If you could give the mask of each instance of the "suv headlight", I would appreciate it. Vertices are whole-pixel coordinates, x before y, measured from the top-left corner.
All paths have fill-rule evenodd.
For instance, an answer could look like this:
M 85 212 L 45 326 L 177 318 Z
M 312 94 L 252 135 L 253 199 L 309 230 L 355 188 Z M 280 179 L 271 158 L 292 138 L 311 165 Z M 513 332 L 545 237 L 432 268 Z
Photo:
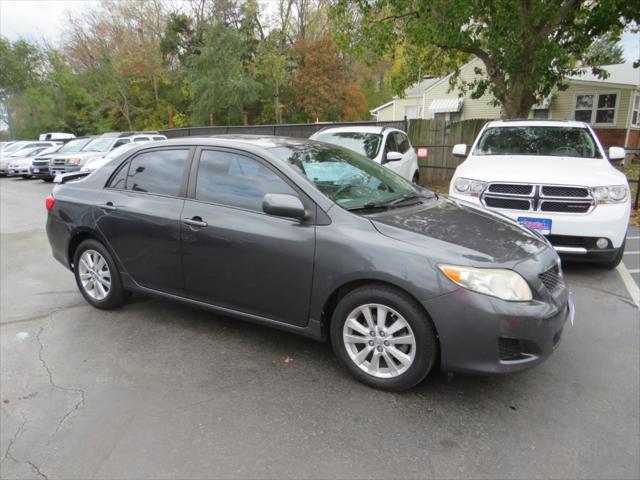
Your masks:
M 70 158 L 68 161 L 69 164 L 75 165 L 79 165 L 81 163 L 82 159 L 80 158 Z
M 625 185 L 616 185 L 614 186 L 609 186 L 595 187 L 593 190 L 596 201 L 596 204 L 621 203 L 627 199 L 628 193 L 628 187 Z
M 486 182 L 471 179 L 463 178 L 457 178 L 454 183 L 454 190 L 455 192 L 463 195 L 467 195 L 475 197 L 479 197 L 482 192 L 485 188 L 487 184 Z
M 532 293 L 529 286 L 522 276 L 512 270 L 504 269 L 490 269 L 445 265 L 439 265 L 440 269 L 447 278 L 464 288 L 480 293 L 493 296 L 508 301 L 528 301 L 532 300 Z

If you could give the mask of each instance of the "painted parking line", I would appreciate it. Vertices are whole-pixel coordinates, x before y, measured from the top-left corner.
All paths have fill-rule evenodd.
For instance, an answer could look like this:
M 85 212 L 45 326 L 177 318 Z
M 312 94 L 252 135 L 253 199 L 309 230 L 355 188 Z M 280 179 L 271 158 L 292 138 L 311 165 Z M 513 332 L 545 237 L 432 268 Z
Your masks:
M 640 254 L 640 251 L 626 251 L 625 250 L 624 255 L 629 255 Z
M 640 239 L 640 236 L 626 236 L 627 240 L 635 240 Z
M 616 268 L 631 298 L 637 307 L 640 308 L 640 289 L 625 266 L 624 263 L 620 263 Z
M 630 274 L 633 274 L 640 273 L 640 269 L 627 269 Z

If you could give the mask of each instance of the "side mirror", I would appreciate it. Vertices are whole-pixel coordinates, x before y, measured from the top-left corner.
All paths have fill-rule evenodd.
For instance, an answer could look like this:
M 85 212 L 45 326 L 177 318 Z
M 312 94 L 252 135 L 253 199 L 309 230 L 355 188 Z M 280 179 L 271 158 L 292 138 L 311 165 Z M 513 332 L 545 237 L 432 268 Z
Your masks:
M 399 152 L 393 151 L 387 153 L 385 158 L 382 164 L 390 162 L 398 161 L 402 160 L 403 156 L 403 154 Z
M 613 162 L 624 161 L 626 153 L 624 148 L 618 147 L 610 147 L 608 153 L 608 157 L 610 162 Z
M 307 213 L 303 204 L 297 196 L 285 194 L 266 194 L 263 199 L 262 208 L 264 213 L 275 216 L 298 219 L 301 220 L 307 218 Z
M 465 144 L 455 144 L 452 150 L 452 154 L 457 157 L 466 158 L 467 156 L 467 145 Z

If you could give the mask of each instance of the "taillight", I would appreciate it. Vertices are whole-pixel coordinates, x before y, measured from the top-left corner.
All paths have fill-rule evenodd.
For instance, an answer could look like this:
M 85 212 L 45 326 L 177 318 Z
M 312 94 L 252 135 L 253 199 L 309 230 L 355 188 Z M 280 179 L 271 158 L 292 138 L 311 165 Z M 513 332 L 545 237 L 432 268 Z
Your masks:
M 48 195 L 46 198 L 45 202 L 45 206 L 48 211 L 52 210 L 55 204 L 55 199 L 52 195 Z

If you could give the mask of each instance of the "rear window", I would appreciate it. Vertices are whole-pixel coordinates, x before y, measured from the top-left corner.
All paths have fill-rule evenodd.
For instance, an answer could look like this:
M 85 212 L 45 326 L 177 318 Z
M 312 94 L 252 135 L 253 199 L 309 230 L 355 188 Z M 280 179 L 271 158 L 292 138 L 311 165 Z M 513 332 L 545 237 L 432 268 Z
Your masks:
M 378 134 L 357 132 L 319 132 L 313 139 L 344 147 L 372 159 L 376 158 L 380 149 L 382 139 L 382 135 Z
M 474 155 L 480 156 L 485 155 L 514 155 L 601 158 L 596 142 L 588 129 L 575 127 L 529 126 L 489 127 L 482 135 L 475 150 Z
M 120 168 L 110 181 L 109 187 L 124 189 L 132 191 L 174 196 L 179 196 L 185 167 L 189 153 L 189 149 L 173 149 L 169 150 L 147 152 L 136 156 Z

